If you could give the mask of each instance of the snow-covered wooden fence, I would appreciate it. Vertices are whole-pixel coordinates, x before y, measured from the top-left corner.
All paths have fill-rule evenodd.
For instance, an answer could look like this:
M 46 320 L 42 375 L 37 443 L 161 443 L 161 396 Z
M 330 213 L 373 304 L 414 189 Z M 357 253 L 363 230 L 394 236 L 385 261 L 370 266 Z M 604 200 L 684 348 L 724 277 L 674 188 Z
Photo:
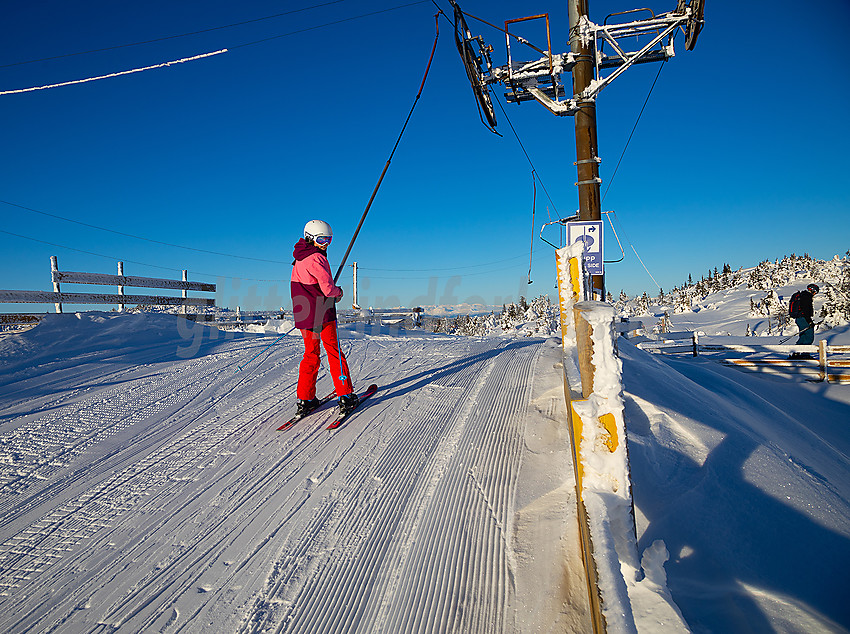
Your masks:
M 123 263 L 118 263 L 118 275 L 64 271 L 59 270 L 57 256 L 51 256 L 51 277 L 54 291 L 0 290 L 0 303 L 53 303 L 57 313 L 63 313 L 62 304 L 117 304 L 122 311 L 127 304 L 162 306 L 215 306 L 215 298 L 188 297 L 188 291 L 216 292 L 216 284 L 187 281 L 187 271 L 183 270 L 183 280 L 177 280 L 123 275 Z M 93 293 L 68 293 L 61 290 L 61 283 L 101 285 L 113 285 L 118 287 L 116 294 Z M 152 288 L 182 290 L 182 297 L 151 295 L 125 294 L 124 287 Z M 31 321 L 39 315 L 16 314 L 15 319 Z
M 699 353 L 699 339 L 696 332 L 688 331 L 660 333 L 655 336 L 658 338 L 648 341 L 642 341 L 636 345 L 640 348 L 652 352 L 668 353 L 672 354 L 683 353 L 690 353 L 696 357 Z
M 829 346 L 826 342 L 822 340 L 819 345 L 819 365 L 821 373 L 821 380 L 826 382 L 833 381 L 843 383 L 850 382 L 850 346 Z M 838 369 L 838 372 L 830 372 L 830 368 Z M 840 358 L 829 358 L 830 353 Z
M 850 346 L 830 346 L 825 340 L 821 340 L 817 348 L 817 357 L 807 358 L 790 358 L 792 353 L 798 352 L 811 353 L 815 346 L 762 346 L 757 348 L 753 346 L 728 346 L 728 350 L 741 349 L 752 353 L 742 358 L 723 360 L 724 364 L 751 371 L 785 375 L 792 374 L 813 380 L 840 383 L 850 383 Z
M 615 321 L 614 328 L 619 335 L 628 337 L 633 333 L 637 334 L 637 331 L 641 331 L 645 328 L 642 321 L 632 321 L 622 317 L 619 321 Z
M 850 382 L 850 346 L 830 346 L 824 339 L 816 346 L 765 344 L 718 343 L 716 338 L 709 338 L 701 343 L 698 333 L 687 331 L 677 333 L 660 333 L 654 339 L 637 343 L 637 347 L 649 352 L 665 354 L 689 353 L 696 357 L 701 353 L 718 358 L 726 365 L 732 366 L 757 372 L 785 375 L 795 375 L 815 380 L 837 382 Z M 800 353 L 812 355 L 811 357 L 793 357 L 794 353 Z M 733 355 L 739 355 L 739 358 L 725 358 Z

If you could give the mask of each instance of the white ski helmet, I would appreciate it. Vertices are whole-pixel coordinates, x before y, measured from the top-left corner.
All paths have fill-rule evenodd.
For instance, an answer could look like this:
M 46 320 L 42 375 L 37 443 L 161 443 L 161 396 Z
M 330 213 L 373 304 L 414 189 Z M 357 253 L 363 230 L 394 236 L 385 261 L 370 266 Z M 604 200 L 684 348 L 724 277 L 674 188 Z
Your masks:
M 326 244 L 329 243 L 333 235 L 332 228 L 328 223 L 321 220 L 311 220 L 304 227 L 304 239 L 311 242 L 316 242 L 316 239 L 321 237 L 326 239 Z

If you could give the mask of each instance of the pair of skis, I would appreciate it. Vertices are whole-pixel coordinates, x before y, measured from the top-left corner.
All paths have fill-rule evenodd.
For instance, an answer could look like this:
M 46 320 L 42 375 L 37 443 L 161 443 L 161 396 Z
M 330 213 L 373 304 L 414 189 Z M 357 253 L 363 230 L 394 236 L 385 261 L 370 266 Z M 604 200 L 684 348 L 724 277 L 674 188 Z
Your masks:
M 371 384 L 359 397 L 358 405 L 354 409 L 347 412 L 338 414 L 336 418 L 328 425 L 327 429 L 332 430 L 341 426 L 362 404 L 367 399 L 377 392 L 378 388 L 377 384 Z M 319 404 L 312 410 L 304 415 L 296 415 L 278 428 L 277 431 L 283 431 L 291 427 L 301 420 L 309 416 L 320 409 L 322 405 L 337 397 L 334 391 L 319 400 Z

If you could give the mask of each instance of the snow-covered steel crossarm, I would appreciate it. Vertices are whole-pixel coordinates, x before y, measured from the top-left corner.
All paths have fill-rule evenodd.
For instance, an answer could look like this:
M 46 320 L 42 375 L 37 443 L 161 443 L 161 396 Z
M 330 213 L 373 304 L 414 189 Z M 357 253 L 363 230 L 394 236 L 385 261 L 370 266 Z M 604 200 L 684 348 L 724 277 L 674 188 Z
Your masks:
M 568 96 L 560 75 L 566 72 L 573 72 L 579 58 L 575 50 L 556 55 L 548 51 L 543 58 L 530 62 L 516 62 L 511 59 L 510 38 L 523 40 L 508 30 L 510 23 L 546 17 L 547 41 L 549 36 L 548 14 L 507 21 L 505 27 L 508 63 L 500 67 L 491 67 L 489 53 L 493 48 L 484 43 L 481 36 L 472 36 L 466 25 L 456 36 L 473 90 L 481 104 L 489 105 L 489 86 L 500 82 L 508 88 L 505 96 L 508 102 L 536 100 L 558 116 L 575 115 L 579 110 L 579 102 L 592 102 L 602 90 L 634 64 L 663 61 L 675 56 L 674 39 L 678 30 L 684 30 L 686 50 L 692 50 L 703 24 L 704 0 L 679 1 L 675 10 L 646 19 L 617 24 L 596 24 L 582 14 L 575 28 L 575 39 L 591 49 L 590 54 L 594 56 L 594 79 L 578 94 Z M 651 36 L 650 41 L 635 51 L 628 51 L 622 42 L 628 38 L 645 38 Z M 613 48 L 614 54 L 604 54 L 603 49 L 606 42 Z M 608 76 L 603 76 L 601 70 L 614 69 Z M 492 111 L 489 116 L 491 126 L 496 126 Z M 453 1 L 457 15 L 462 13 Z
M 563 54 L 548 56 L 532 62 L 519 63 L 515 62 L 510 65 L 493 69 L 492 76 L 486 79 L 485 83 L 503 82 L 509 90 L 506 94 L 507 102 L 520 102 L 535 99 L 556 114 L 563 115 L 573 114 L 578 107 L 575 99 L 565 99 L 565 89 L 558 78 L 564 72 L 570 72 L 575 64 L 575 55 L 570 52 Z
M 52 280 L 56 282 L 137 287 L 212 292 L 216 292 L 216 285 L 211 283 L 194 282 L 166 279 L 81 272 L 59 271 L 52 271 Z
M 167 306 L 193 305 L 198 306 L 215 306 L 215 298 L 191 298 L 136 295 L 99 294 L 17 290 L 0 290 L 0 303 L 45 303 L 68 304 L 137 304 Z
M 569 52 L 563 54 L 548 56 L 532 62 L 513 62 L 510 67 L 506 66 L 494 68 L 491 76 L 485 79 L 484 83 L 506 82 L 513 81 L 527 81 L 533 79 L 547 78 L 553 74 L 559 75 L 566 71 L 570 71 L 575 63 L 575 55 Z
M 582 37 L 591 32 L 596 44 L 597 55 L 596 64 L 596 78 L 580 96 L 585 99 L 594 99 L 600 91 L 634 64 L 655 61 L 663 61 L 675 55 L 673 37 L 677 29 L 686 25 L 691 18 L 691 9 L 687 6 L 685 12 L 681 14 L 674 12 L 661 15 L 656 18 L 617 25 L 599 26 L 584 18 L 581 23 Z M 657 33 L 652 40 L 636 52 L 627 52 L 620 45 L 618 40 L 653 33 Z M 603 55 L 598 44 L 600 38 L 611 45 L 617 53 L 616 57 Z M 612 67 L 611 59 L 615 60 L 616 70 L 606 77 L 600 75 L 601 68 Z M 667 41 L 660 50 L 655 48 L 665 40 Z

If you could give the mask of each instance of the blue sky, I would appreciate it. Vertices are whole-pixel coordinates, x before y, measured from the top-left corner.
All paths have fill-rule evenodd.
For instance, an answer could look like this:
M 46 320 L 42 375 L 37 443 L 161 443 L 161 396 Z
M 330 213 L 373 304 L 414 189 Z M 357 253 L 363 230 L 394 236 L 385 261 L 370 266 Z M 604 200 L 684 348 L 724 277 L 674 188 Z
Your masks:
M 192 280 L 218 282 L 218 304 L 263 309 L 287 305 L 292 247 L 307 220 L 321 217 L 335 228 L 330 261 L 335 271 L 416 95 L 434 38 L 434 4 L 345 0 L 337 2 L 203 1 L 124 3 L 97 1 L 75 4 L 51 1 L 7 6 L 0 30 L 0 91 L 51 84 L 138 68 L 228 48 L 229 52 L 193 62 L 83 84 L 0 97 L 3 132 L 0 147 L 1 289 L 50 290 L 49 257 L 57 254 L 61 270 L 113 273 L 121 259 L 128 275 L 178 278 L 183 268 Z M 606 287 L 614 294 L 658 291 L 631 246 L 664 290 L 729 262 L 735 269 L 794 252 L 827 258 L 850 249 L 850 198 L 846 190 L 850 54 L 842 43 L 850 6 L 845 0 L 823 0 L 805 16 L 789 1 L 764 4 L 708 1 L 705 26 L 695 50 L 687 53 L 679 37 L 676 58 L 665 64 L 613 181 L 612 175 L 659 68 L 655 64 L 634 68 L 601 93 L 597 106 L 604 211 L 614 210 L 626 259 L 606 266 Z M 552 248 L 534 238 L 532 284 L 526 283 L 532 236 L 549 217 L 572 215 L 577 207 L 573 119 L 555 117 L 536 103 L 505 104 L 500 86 L 495 90 L 553 201 L 538 187 L 533 225 L 531 169 L 498 105 L 500 138 L 482 126 L 446 20 L 441 20 L 439 42 L 428 82 L 348 262 L 359 262 L 361 305 L 387 306 L 475 301 L 493 304 L 555 292 Z M 549 12 L 554 51 L 566 51 L 566 3 L 466 0 L 461 8 L 492 22 Z M 470 26 L 494 46 L 494 63 L 505 63 L 504 36 L 471 19 Z M 591 20 L 637 6 L 620 0 L 590 0 Z M 621 257 L 611 232 L 606 235 L 606 259 Z M 522 33 L 545 48 L 542 29 L 528 28 Z M 656 12 L 675 8 L 670 1 L 648 3 Z M 29 310 L 36 306 L 0 305 L 0 311 Z M 351 269 L 340 280 L 350 294 Z M 69 286 L 65 291 L 110 290 Z

